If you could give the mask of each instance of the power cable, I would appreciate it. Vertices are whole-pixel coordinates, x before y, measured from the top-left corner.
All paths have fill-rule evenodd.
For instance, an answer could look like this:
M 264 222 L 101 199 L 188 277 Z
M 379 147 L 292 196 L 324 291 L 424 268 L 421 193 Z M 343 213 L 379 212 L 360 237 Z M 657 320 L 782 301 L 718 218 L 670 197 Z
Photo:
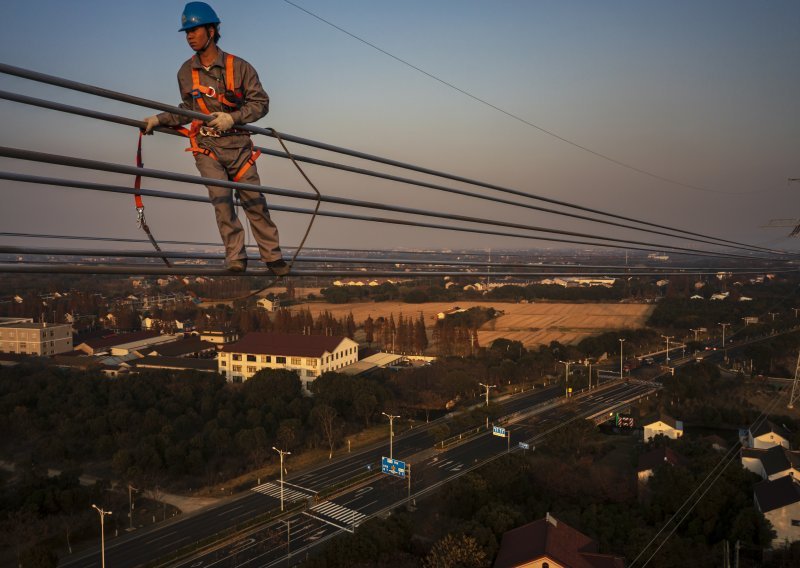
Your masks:
M 0 262 L 0 273 L 91 274 L 140 275 L 181 275 L 204 276 L 232 276 L 230 272 L 222 268 L 202 268 L 192 265 L 175 265 L 168 267 L 157 264 L 122 264 L 116 263 L 100 265 L 96 263 L 86 264 L 51 262 L 46 263 Z M 663 275 L 663 273 L 645 272 L 626 272 L 617 274 L 609 271 L 599 272 L 565 272 L 561 273 L 535 272 L 489 271 L 397 270 L 376 270 L 366 271 L 362 269 L 338 270 L 333 269 L 321 270 L 308 269 L 292 271 L 292 276 L 319 276 L 329 277 L 336 276 L 362 278 L 366 276 L 375 277 L 395 277 L 401 279 L 439 277 L 460 277 L 464 276 L 472 278 L 499 277 L 526 277 L 565 276 L 609 278 L 613 276 L 648 276 Z M 242 274 L 237 274 L 236 277 L 248 276 L 255 277 L 272 276 L 271 271 L 255 269 Z
M 735 246 L 715 237 L 704 237 L 680 236 L 681 230 L 667 227 L 672 233 L 641 227 L 636 227 L 629 224 L 528 204 L 517 201 L 488 196 L 482 194 L 388 174 L 295 154 L 295 160 L 328 168 L 412 185 L 489 201 L 597 223 L 697 242 L 715 245 L 726 243 L 724 246 L 762 252 L 778 252 L 771 249 L 750 245 Z M 30 105 L 130 126 L 141 128 L 144 122 L 51 101 L 47 101 L 0 90 L 0 98 Z M 259 146 L 254 146 L 255 150 L 274 157 L 287 158 L 286 153 Z M 159 132 L 178 136 L 182 136 L 176 131 L 169 128 L 158 128 Z
M 573 141 L 540 126 L 469 92 L 399 57 L 301 6 L 290 0 L 283 0 L 288 4 L 314 18 L 385 55 L 406 66 L 470 98 L 515 120 L 576 148 L 621 167 L 663 182 L 689 189 L 705 192 L 732 195 L 745 195 L 757 192 L 730 192 L 702 187 L 672 179 L 632 165 Z
M 296 262 L 324 264 L 395 265 L 463 266 L 467 267 L 484 266 L 510 268 L 552 270 L 561 270 L 555 275 L 572 274 L 581 274 L 575 269 L 588 270 L 611 270 L 618 274 L 631 274 L 646 271 L 651 274 L 668 275 L 714 275 L 721 271 L 732 272 L 739 274 L 760 274 L 766 271 L 777 273 L 798 272 L 800 268 L 783 269 L 768 267 L 751 268 L 737 267 L 718 268 L 711 270 L 698 267 L 668 267 L 608 265 L 571 265 L 548 263 L 518 263 L 491 261 L 464 261 L 452 259 L 430 259 L 387 257 L 375 258 L 324 256 L 308 256 L 304 255 L 295 257 Z M 109 250 L 66 248 L 35 248 L 0 244 L 0 254 L 30 255 L 37 256 L 64 256 L 113 258 L 117 257 L 140 258 L 163 258 L 202 260 L 223 260 L 226 254 L 190 251 L 160 251 L 156 252 L 137 250 Z M 257 260 L 258 255 L 249 255 L 248 259 Z
M 524 197 L 640 224 L 673 230 L 681 233 L 704 237 L 741 246 L 748 245 L 680 229 L 671 228 L 637 219 L 607 212 L 508 188 L 409 164 L 292 135 L 282 133 L 282 137 L 286 140 L 304 145 L 410 170 Z M 40 82 L 148 108 L 160 110 L 184 116 L 190 119 L 209 120 L 211 116 L 151 100 L 126 94 L 9 65 L 0 63 L 0 72 Z M 243 125 L 240 129 L 259 134 L 275 137 L 273 130 L 249 125 Z
M 432 217 L 534 231 L 546 233 L 596 239 L 600 238 L 611 242 L 633 244 L 671 250 L 710 253 L 705 251 L 672 245 L 666 245 L 634 240 L 609 237 L 598 237 L 592 234 L 482 218 L 463 215 L 437 213 L 426 210 L 332 196 L 316 196 L 298 191 L 268 186 L 259 186 L 237 182 L 221 180 L 213 180 L 196 176 L 98 161 L 7 147 L 2 146 L 0 150 L 0 156 L 17 159 L 61 165 L 71 167 L 162 179 L 204 185 L 213 185 L 301 199 L 317 199 L 329 203 Z M 755 258 L 719 252 L 715 256 L 722 256 L 744 258 Z M 4 176 L 10 175 L 6 172 Z

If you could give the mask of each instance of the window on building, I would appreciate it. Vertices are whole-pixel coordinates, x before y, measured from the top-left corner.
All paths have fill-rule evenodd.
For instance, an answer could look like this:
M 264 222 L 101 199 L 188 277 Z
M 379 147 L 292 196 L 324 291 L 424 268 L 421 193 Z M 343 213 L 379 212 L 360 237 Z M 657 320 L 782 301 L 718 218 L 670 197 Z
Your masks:
M 250 373 L 255 373 L 256 371 L 256 367 L 254 366 L 247 366 L 247 372 Z
M 302 365 L 302 359 L 299 357 L 292 357 L 290 361 L 292 365 Z
M 257 360 L 255 355 L 251 355 L 249 353 L 246 357 L 248 362 L 256 362 Z
M 791 525 L 796 527 L 800 527 L 800 519 L 792 519 L 791 521 Z
M 220 366 L 223 367 L 227 366 L 227 362 L 224 360 L 220 360 Z
M 241 372 L 242 370 L 242 366 L 240 365 L 233 365 L 232 368 L 233 372 Z
M 315 375 L 315 371 L 306 369 L 306 376 L 310 377 L 314 377 Z
M 316 367 L 316 359 L 311 358 L 307 358 L 306 361 L 306 366 L 315 367 Z
M 233 354 L 232 356 L 232 360 L 237 361 L 241 361 L 241 354 Z
M 286 357 L 278 356 L 276 358 L 276 363 L 279 364 L 286 364 Z
M 232 378 L 232 382 L 237 383 L 242 383 L 242 377 L 237 375 L 234 375 Z
M 261 358 L 261 362 L 264 363 L 271 363 L 271 356 L 266 355 L 262 355 Z

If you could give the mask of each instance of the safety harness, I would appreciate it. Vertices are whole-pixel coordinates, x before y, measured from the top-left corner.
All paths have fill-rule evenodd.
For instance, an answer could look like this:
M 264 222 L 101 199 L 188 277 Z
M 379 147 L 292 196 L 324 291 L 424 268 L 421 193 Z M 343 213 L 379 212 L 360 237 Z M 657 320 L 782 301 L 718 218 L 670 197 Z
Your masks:
M 199 69 L 193 67 L 191 71 L 192 81 L 192 89 L 190 93 L 196 102 L 201 112 L 207 115 L 211 113 L 203 97 L 215 99 L 223 105 L 235 110 L 241 108 L 243 101 L 243 95 L 241 88 L 236 89 L 234 79 L 234 55 L 226 53 L 225 68 L 225 93 L 217 93 L 214 87 L 201 85 Z M 190 146 L 185 150 L 192 152 L 195 156 L 199 154 L 205 155 L 215 160 L 219 160 L 212 150 L 200 147 L 197 143 L 197 136 L 219 137 L 226 135 L 214 129 L 207 127 L 202 120 L 193 120 L 189 129 L 181 127 L 174 129 L 190 139 Z M 253 150 L 251 155 L 231 180 L 237 183 L 253 165 L 261 154 L 259 150 Z M 240 132 L 233 132 L 230 134 L 237 134 Z

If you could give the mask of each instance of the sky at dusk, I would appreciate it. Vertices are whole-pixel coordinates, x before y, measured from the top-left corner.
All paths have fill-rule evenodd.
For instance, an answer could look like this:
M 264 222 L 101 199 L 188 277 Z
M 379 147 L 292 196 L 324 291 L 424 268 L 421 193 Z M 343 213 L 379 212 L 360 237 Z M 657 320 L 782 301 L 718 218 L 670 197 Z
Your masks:
M 297 4 L 403 60 L 519 118 L 593 151 L 582 150 L 428 77 L 281 0 L 210 2 L 222 20 L 220 47 L 253 63 L 271 99 L 271 112 L 256 125 L 577 204 L 728 239 L 793 251 L 800 251 L 800 238 L 787 239 L 790 228 L 763 228 L 771 219 L 800 219 L 800 183 L 787 184 L 787 178 L 800 178 L 800 1 L 722 1 L 408 0 L 404 2 L 293 0 Z M 0 59 L 5 63 L 171 104 L 179 102 L 175 72 L 192 53 L 179 29 L 183 0 L 33 2 L 11 0 L 4 3 L 4 32 L 0 36 Z M 135 223 L 134 198 L 0 181 L 4 202 L 0 212 L 1 231 L 143 238 Z M 134 163 L 136 130 L 0 100 L 1 145 L 127 164 Z M 503 205 L 495 205 L 307 166 L 307 172 L 325 194 L 639 240 L 668 242 L 663 238 Z M 307 245 L 364 248 L 533 248 L 554 245 L 535 240 L 484 236 L 318 218 Z M 147 217 L 157 238 L 218 242 L 211 205 L 148 198 Z M 142 119 L 154 111 L 0 74 L 0 89 Z M 196 175 L 185 139 L 157 134 L 145 140 L 145 166 Z M 0 169 L 130 186 L 132 177 L 0 159 Z M 258 162 L 263 185 L 311 191 L 288 161 L 266 156 Z M 309 221 L 306 215 L 275 213 L 284 244 L 297 245 Z M 143 187 L 205 196 L 204 187 L 145 179 Z M 292 144 L 294 152 L 371 168 L 365 163 Z M 668 183 L 596 156 L 600 154 L 677 183 Z M 306 207 L 310 203 L 270 196 L 270 203 Z M 256 144 L 278 149 L 275 139 L 256 135 Z M 3 244 L 56 244 L 0 237 Z

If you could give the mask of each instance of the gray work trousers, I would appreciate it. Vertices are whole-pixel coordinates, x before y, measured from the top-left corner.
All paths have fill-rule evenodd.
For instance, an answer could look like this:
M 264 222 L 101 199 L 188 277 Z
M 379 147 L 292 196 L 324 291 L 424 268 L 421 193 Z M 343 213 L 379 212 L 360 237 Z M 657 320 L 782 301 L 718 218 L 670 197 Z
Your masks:
M 264 195 L 256 191 L 236 190 L 249 221 L 253 235 L 257 243 L 261 259 L 266 262 L 282 258 L 277 227 L 271 218 Z M 226 262 L 246 258 L 244 229 L 235 211 L 232 189 L 218 186 L 206 186 L 215 211 L 216 220 L 225 249 Z M 224 180 L 232 180 L 251 155 L 251 144 L 242 147 L 228 148 L 216 146 L 212 149 L 218 160 L 203 154 L 196 154 L 195 158 L 197 169 L 202 177 Z M 255 163 L 245 173 L 239 182 L 260 185 L 260 180 Z

